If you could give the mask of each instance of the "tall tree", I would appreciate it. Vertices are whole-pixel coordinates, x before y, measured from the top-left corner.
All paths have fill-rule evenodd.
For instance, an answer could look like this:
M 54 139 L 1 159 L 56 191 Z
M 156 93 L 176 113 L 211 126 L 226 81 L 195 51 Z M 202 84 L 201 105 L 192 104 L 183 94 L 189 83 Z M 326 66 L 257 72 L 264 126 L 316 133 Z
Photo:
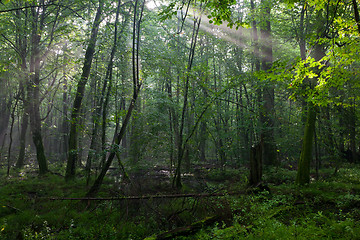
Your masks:
M 104 165 L 101 170 L 99 175 L 90 189 L 85 196 L 92 197 L 96 195 L 100 189 L 104 178 L 115 156 L 118 158 L 118 162 L 124 174 L 123 178 L 128 180 L 128 176 L 120 159 L 119 146 L 122 140 L 126 133 L 126 129 L 130 119 L 140 92 L 142 82 L 141 84 L 139 73 L 140 71 L 139 57 L 140 41 L 140 36 L 141 24 L 143 15 L 145 0 L 143 0 L 141 5 L 142 6 L 138 7 L 138 0 L 136 0 L 134 6 L 133 32 L 132 36 L 133 38 L 132 61 L 133 89 L 133 93 L 131 101 L 128 107 L 126 115 L 123 120 L 121 128 L 118 134 L 116 131 L 114 134 L 114 146 Z
M 47 15 L 47 7 L 45 6 L 43 1 L 41 1 L 42 5 L 41 7 L 31 7 L 32 25 L 32 30 L 30 39 L 31 43 L 31 51 L 29 69 L 30 67 L 30 80 L 27 85 L 28 98 L 27 103 L 29 104 L 30 126 L 32 134 L 33 141 L 36 148 L 37 159 L 39 167 L 39 174 L 45 174 L 48 170 L 47 161 L 45 155 L 44 147 L 42 137 L 41 128 L 40 105 L 40 71 L 41 67 L 40 62 L 42 57 L 40 48 L 41 40 L 41 33 L 45 27 L 45 19 Z
M 277 159 L 276 152 L 276 146 L 274 134 L 274 111 L 275 101 L 274 87 L 271 82 L 267 82 L 263 88 L 262 93 L 263 101 L 263 105 L 260 112 L 260 120 L 262 124 L 262 133 L 264 141 L 263 146 L 263 163 L 266 165 L 272 165 L 276 164 Z M 271 6 L 273 2 L 269 0 L 262 0 L 260 5 L 262 18 L 260 23 L 261 43 L 261 48 L 262 52 L 261 61 L 262 70 L 267 73 L 272 68 L 273 57 L 271 25 L 270 18 L 271 20 Z
M 103 0 L 99 0 L 98 6 L 95 18 L 92 26 L 91 33 L 87 49 L 86 50 L 82 72 L 82 74 L 78 83 L 75 97 L 72 109 L 71 120 L 70 124 L 69 147 L 69 153 L 66 170 L 66 179 L 69 180 L 75 178 L 76 168 L 76 164 L 78 161 L 78 128 L 81 106 L 84 95 L 85 89 L 88 79 L 90 75 L 91 66 L 95 50 L 95 46 L 102 15 L 103 10 L 104 2 Z
M 188 61 L 185 79 L 184 93 L 182 109 L 180 120 L 178 135 L 177 148 L 177 158 L 176 167 L 173 180 L 173 187 L 180 188 L 182 187 L 181 178 L 181 171 L 182 163 L 186 147 L 187 142 L 184 140 L 184 136 L 185 118 L 188 107 L 188 96 L 190 80 L 190 74 L 192 67 L 195 53 L 195 49 L 197 41 L 197 37 L 200 29 L 201 17 L 197 17 L 199 18 L 194 18 L 193 27 L 193 31 L 191 40 L 190 53 L 189 51 Z
M 306 109 L 307 113 L 301 152 L 300 158 L 298 162 L 298 169 L 296 179 L 296 183 L 302 185 L 306 184 L 310 182 L 310 166 L 312 158 L 312 154 L 314 137 L 316 117 L 316 107 L 314 104 L 313 99 L 309 96 Z M 322 10 L 317 12 L 317 20 L 315 32 L 316 32 L 316 40 L 313 49 L 312 56 L 315 61 L 318 62 L 325 56 L 325 46 L 321 43 L 320 39 L 324 37 L 328 30 L 328 24 L 321 24 L 325 21 L 329 21 L 329 19 L 324 19 Z M 306 78 L 305 84 L 308 84 L 309 89 L 314 89 L 318 82 L 318 77 L 320 73 L 323 69 L 323 67 L 317 66 L 311 70 L 315 73 L 311 78 Z

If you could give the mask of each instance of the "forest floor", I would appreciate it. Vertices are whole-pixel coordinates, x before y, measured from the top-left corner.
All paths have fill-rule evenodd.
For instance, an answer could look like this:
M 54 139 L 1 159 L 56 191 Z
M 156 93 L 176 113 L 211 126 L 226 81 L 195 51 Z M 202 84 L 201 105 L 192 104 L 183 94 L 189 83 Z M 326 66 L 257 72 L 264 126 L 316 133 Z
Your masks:
M 168 169 L 158 167 L 154 169 L 130 172 L 132 181 L 130 184 L 119 183 L 116 177 L 116 168 L 106 180 L 98 197 L 106 199 L 89 201 L 67 200 L 63 198 L 82 198 L 88 189 L 85 179 L 79 175 L 75 181 L 66 183 L 61 175 L 52 173 L 39 177 L 30 169 L 13 172 L 7 177 L 4 169 L 1 169 L 0 188 L 0 239 L 182 239 L 360 239 L 360 165 L 343 165 L 334 175 L 334 169 L 321 169 L 318 181 L 314 179 L 308 186 L 300 187 L 294 184 L 296 170 L 280 168 L 271 168 L 264 171 L 264 188 L 249 190 L 247 186 L 247 169 L 219 169 L 207 167 L 197 167 L 193 173 L 185 175 L 183 180 L 184 186 L 180 192 L 172 191 Z M 153 196 L 141 199 L 130 199 L 125 196 Z M 52 166 L 53 172 L 64 170 Z

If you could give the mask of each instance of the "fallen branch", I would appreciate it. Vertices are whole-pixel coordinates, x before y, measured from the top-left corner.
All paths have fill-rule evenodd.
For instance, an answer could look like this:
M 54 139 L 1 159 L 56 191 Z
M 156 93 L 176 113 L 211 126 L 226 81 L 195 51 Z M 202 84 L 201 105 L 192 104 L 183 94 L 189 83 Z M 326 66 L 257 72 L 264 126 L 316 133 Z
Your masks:
M 160 240 L 173 239 L 180 236 L 187 236 L 192 235 L 201 229 L 205 227 L 213 225 L 216 222 L 220 221 L 223 218 L 220 216 L 211 216 L 213 217 L 204 218 L 206 219 L 194 223 L 188 226 L 176 228 L 172 230 L 159 234 L 154 237 L 146 238 L 147 239 L 153 239 Z
M 49 198 L 49 200 L 67 200 L 74 201 L 78 200 L 85 201 L 110 201 L 117 200 L 115 201 L 130 200 L 139 200 L 154 199 L 167 198 L 165 199 L 178 198 L 182 198 L 193 197 L 197 198 L 210 197 L 223 196 L 234 195 L 238 195 L 246 193 L 247 192 L 231 192 L 229 193 L 212 193 L 192 194 L 182 194 L 162 195 L 157 195 L 137 196 L 129 196 L 119 197 L 99 198 L 80 198 L 82 197 L 76 198 Z
M 2 207 L 10 209 L 15 212 L 21 212 L 23 211 L 19 209 L 9 205 L 5 205 Z

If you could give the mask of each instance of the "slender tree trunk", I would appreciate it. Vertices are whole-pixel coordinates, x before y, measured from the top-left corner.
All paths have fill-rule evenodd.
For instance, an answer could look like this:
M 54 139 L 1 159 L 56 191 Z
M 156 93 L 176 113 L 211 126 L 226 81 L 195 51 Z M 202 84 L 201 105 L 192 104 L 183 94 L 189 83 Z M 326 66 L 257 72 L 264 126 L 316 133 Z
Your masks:
M 92 61 L 95 50 L 95 45 L 102 14 L 102 10 L 104 2 L 103 0 L 99 0 L 99 4 L 92 28 L 89 43 L 85 54 L 84 65 L 82 70 L 82 74 L 79 82 L 78 82 L 76 94 L 72 110 L 70 127 L 69 144 L 69 153 L 66 170 L 66 179 L 69 180 L 75 177 L 76 168 L 76 164 L 78 161 L 78 131 L 77 126 L 79 122 L 79 115 L 83 97 L 84 97 L 85 87 L 87 83 L 90 73 Z
M 1 112 L 0 123 L 0 145 L 3 146 L 6 140 L 6 133 L 10 119 L 10 110 L 12 102 L 12 99 L 10 98 L 8 99 L 6 95 L 7 94 L 4 87 L 4 89 L 0 89 L 1 96 L 0 107 Z M 0 79 L 0 81 L 4 81 L 6 80 Z M 1 83 L 3 87 L 5 84 Z
M 174 110 L 172 106 L 169 106 L 168 110 L 169 118 L 169 147 L 170 167 L 171 172 L 175 161 L 174 152 L 174 131 L 176 128 L 175 124 L 174 113 L 173 115 Z M 166 89 L 168 96 L 169 99 L 172 100 L 172 87 L 171 74 L 171 70 L 169 67 L 169 77 L 166 81 Z
M 180 121 L 178 142 L 177 155 L 177 163 L 173 181 L 172 185 L 178 189 L 182 188 L 181 177 L 181 168 L 184 155 L 186 147 L 184 144 L 183 137 L 185 121 L 185 117 L 188 106 L 188 94 L 190 77 L 189 75 L 191 71 L 193 59 L 194 57 L 198 33 L 200 28 L 201 18 L 194 20 L 192 39 L 189 56 L 185 84 L 183 104 L 182 113 Z
M 105 149 L 106 147 L 106 129 L 107 125 L 106 123 L 107 119 L 108 107 L 110 99 L 110 94 L 112 90 L 113 82 L 113 72 L 114 58 L 117 51 L 117 44 L 121 37 L 118 32 L 118 24 L 121 5 L 121 0 L 119 0 L 118 3 L 116 14 L 115 23 L 114 36 L 112 49 L 110 54 L 110 58 L 108 64 L 105 79 L 103 91 L 105 94 L 106 86 L 107 88 L 106 96 L 104 101 L 100 103 L 102 107 L 102 113 L 101 144 L 103 153 L 102 162 L 104 163 L 106 159 Z M 121 34 L 125 27 L 129 18 L 129 15 L 126 15 L 124 20 L 123 27 L 120 33 Z M 108 88 L 107 86 L 108 83 Z M 102 98 L 103 100 L 103 95 Z
M 356 116 L 355 107 L 355 103 L 353 103 L 349 110 L 349 138 L 351 155 L 352 162 L 357 163 L 358 159 L 357 160 L 356 143 Z
M 306 59 L 306 38 L 305 40 L 306 34 L 306 30 L 304 24 L 305 15 L 306 11 L 306 3 L 304 3 L 300 14 L 299 32 L 298 35 L 299 40 L 299 44 L 301 59 L 304 60 Z
M 63 62 L 64 60 L 63 67 L 63 89 L 62 104 L 62 108 L 61 125 L 60 123 L 61 128 L 61 132 L 62 136 L 61 143 L 59 146 L 59 152 L 61 157 L 61 161 L 65 162 L 68 156 L 68 133 L 69 133 L 68 108 L 69 101 L 68 100 L 68 91 L 71 92 L 68 88 L 68 84 L 67 77 L 66 68 L 68 60 L 66 52 L 67 52 L 67 44 L 66 42 L 63 48 L 64 55 Z
M 318 140 L 317 136 L 316 127 L 315 128 L 314 133 L 315 155 L 315 164 L 316 176 L 316 180 L 320 179 L 319 178 L 319 170 L 320 162 L 319 151 Z
M 113 149 L 109 156 L 108 157 L 99 175 L 95 181 L 93 185 L 86 195 L 88 197 L 92 197 L 96 195 L 100 189 L 101 185 L 106 174 L 115 156 L 120 157 L 119 154 L 118 149 Z M 134 92 L 133 97 L 128 108 L 126 116 L 122 124 L 122 126 L 119 133 L 114 136 L 115 142 L 114 140 L 114 145 L 119 145 L 121 141 L 125 134 L 126 128 L 130 119 L 138 94 L 140 90 L 140 84 L 137 88 L 136 92 Z M 125 174 L 124 178 L 128 177 Z M 123 166 L 119 166 L 122 167 L 123 169 Z
M 263 154 L 264 142 L 262 137 L 261 136 L 260 142 L 255 146 L 251 148 L 250 155 L 250 169 L 249 186 L 253 186 L 252 187 L 256 186 L 260 184 L 262 180 L 262 176 Z
M 26 134 L 28 127 L 29 118 L 28 117 L 28 112 L 24 109 L 23 111 L 21 127 L 20 138 L 20 146 L 19 153 L 16 165 L 16 168 L 22 168 L 24 165 L 25 156 L 26 142 Z
M 127 111 L 127 113 L 124 119 L 119 133 L 115 132 L 114 137 L 114 147 L 111 152 L 106 161 L 99 175 L 90 189 L 85 196 L 92 197 L 96 195 L 100 189 L 104 178 L 115 156 L 118 158 L 118 162 L 122 171 L 124 175 L 123 178 L 128 180 L 129 178 L 121 161 L 120 160 L 120 154 L 118 149 L 121 142 L 126 133 L 126 129 L 130 119 L 138 97 L 141 87 L 141 83 L 139 77 L 139 56 L 138 56 L 140 45 L 139 47 L 140 39 L 140 28 L 145 1 L 143 1 L 140 11 L 140 13 L 138 16 L 137 11 L 138 0 L 136 0 L 134 8 L 133 36 L 133 49 L 132 53 L 133 75 L 133 95 Z
M 91 141 L 90 148 L 87 160 L 86 166 L 86 170 L 88 177 L 87 183 L 88 185 L 90 174 L 90 170 L 93 158 L 96 152 L 96 149 L 99 125 L 99 117 L 102 113 L 101 137 L 102 163 L 101 165 L 104 165 L 106 158 L 106 128 L 107 112 L 107 108 L 109 100 L 112 87 L 112 83 L 113 61 L 115 54 L 117 50 L 118 32 L 118 22 L 121 4 L 121 0 L 119 0 L 116 13 L 114 34 L 113 45 L 111 50 L 110 57 L 107 67 L 104 81 L 102 90 L 99 101 L 96 104 L 96 110 L 94 116 L 94 123 Z
M 206 131 L 207 125 L 205 120 L 204 119 L 201 123 L 200 128 L 200 135 L 199 150 L 200 154 L 199 159 L 201 163 L 205 163 L 206 161 L 206 143 L 207 139 L 206 135 L 207 133 Z
M 274 105 L 275 107 L 274 98 L 274 87 L 271 83 L 267 83 L 263 88 L 263 104 L 260 118 L 262 123 L 263 129 L 262 133 L 264 138 L 263 159 L 263 163 L 266 165 L 277 165 L 276 145 L 274 135 Z M 271 9 L 270 2 L 262 0 L 261 4 L 263 5 L 265 17 L 266 21 L 261 24 L 261 30 L 262 48 L 262 70 L 266 72 L 271 70 L 273 59 L 272 43 L 270 17 L 271 19 Z
M 26 134 L 28 129 L 29 121 L 29 105 L 26 90 L 24 85 L 28 82 L 27 70 L 26 57 L 27 52 L 26 49 L 26 44 L 22 41 L 27 41 L 25 40 L 27 39 L 23 40 L 21 36 L 19 36 L 19 41 L 18 39 L 19 44 L 19 48 L 21 53 L 21 69 L 23 73 L 23 78 L 24 78 L 20 84 L 20 91 L 23 101 L 23 111 L 20 136 L 19 143 L 20 141 L 18 160 L 17 158 L 16 168 L 22 168 L 24 165 L 25 158 L 26 140 Z
M 9 136 L 9 142 L 7 158 L 7 176 L 11 175 L 10 174 L 11 162 L 11 151 L 13 139 L 13 130 L 15 118 L 15 111 L 17 107 L 18 101 L 18 96 L 13 108 L 11 114 L 11 120 Z
M 262 136 L 259 140 L 259 142 L 256 146 L 251 148 L 250 155 L 250 177 L 249 184 L 251 185 L 255 185 L 261 181 L 262 179 L 262 165 L 263 159 L 262 161 L 264 145 L 262 140 Z M 252 38 L 254 45 L 254 65 L 255 69 L 252 70 L 259 71 L 260 71 L 259 48 L 257 29 L 257 23 L 255 19 L 255 17 L 252 22 Z M 259 104 L 259 109 L 261 109 L 260 103 L 262 100 L 262 91 L 259 87 L 256 93 L 257 97 L 257 104 Z M 255 13 L 255 4 L 253 0 L 251 0 L 250 3 L 252 12 Z

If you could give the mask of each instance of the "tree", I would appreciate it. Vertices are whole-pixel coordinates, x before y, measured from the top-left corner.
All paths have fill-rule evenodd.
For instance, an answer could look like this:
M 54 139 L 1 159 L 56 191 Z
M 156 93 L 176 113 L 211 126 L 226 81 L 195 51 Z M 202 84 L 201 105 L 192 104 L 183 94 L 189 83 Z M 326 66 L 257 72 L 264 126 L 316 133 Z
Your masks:
M 85 89 L 90 73 L 92 61 L 95 50 L 95 46 L 98 32 L 101 21 L 102 13 L 104 2 L 103 0 L 99 0 L 99 3 L 94 21 L 92 26 L 91 33 L 88 46 L 85 54 L 83 67 L 82 74 L 78 83 L 75 97 L 72 109 L 71 120 L 70 124 L 69 147 L 69 153 L 66 170 L 66 179 L 69 180 L 75 178 L 76 168 L 76 164 L 78 161 L 78 151 L 77 147 L 78 137 L 78 126 L 82 101 L 84 95 Z
M 260 114 L 260 119 L 263 129 L 261 134 L 262 134 L 264 140 L 263 147 L 263 160 L 264 164 L 269 165 L 277 165 L 276 144 L 274 134 L 275 133 L 274 128 L 273 111 L 274 113 L 275 100 L 274 87 L 271 82 L 268 83 L 266 83 L 262 90 L 263 104 Z M 264 19 L 260 23 L 260 30 L 262 42 L 261 51 L 262 49 L 261 63 L 262 69 L 265 73 L 271 71 L 272 64 L 273 60 L 273 55 L 271 29 L 271 25 L 270 21 L 271 17 L 271 7 L 272 1 L 267 1 L 263 0 L 261 3 L 261 13 Z
M 130 103 L 128 107 L 126 115 L 122 123 L 119 133 L 115 132 L 114 135 L 114 142 L 112 151 L 105 162 L 104 166 L 103 166 L 99 175 L 90 189 L 85 196 L 91 197 L 95 196 L 98 192 L 102 184 L 104 178 L 115 156 L 117 157 L 124 176 L 123 177 L 126 181 L 129 178 L 122 163 L 120 159 L 120 154 L 118 149 L 121 142 L 125 134 L 126 130 L 128 124 L 135 106 L 141 87 L 141 83 L 139 73 L 139 58 L 140 30 L 143 14 L 145 1 L 144 0 L 138 10 L 138 0 L 136 0 L 134 7 L 133 32 L 132 36 L 133 38 L 132 60 L 133 80 L 133 95 Z

